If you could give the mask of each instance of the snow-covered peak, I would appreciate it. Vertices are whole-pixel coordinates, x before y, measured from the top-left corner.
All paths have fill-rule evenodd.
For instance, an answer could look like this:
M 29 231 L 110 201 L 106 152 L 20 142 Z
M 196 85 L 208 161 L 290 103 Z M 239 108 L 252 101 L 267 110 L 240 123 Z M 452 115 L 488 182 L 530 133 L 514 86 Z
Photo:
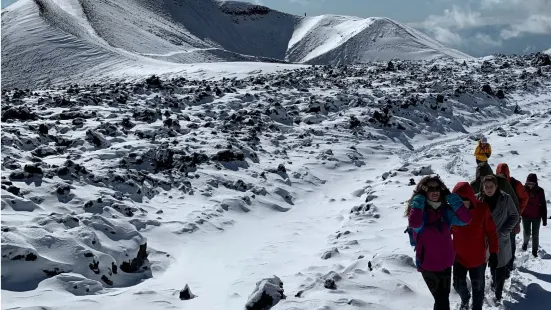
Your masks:
M 2 83 L 8 87 L 32 87 L 70 81 L 75 79 L 97 81 L 184 71 L 187 64 L 200 63 L 245 61 L 251 62 L 284 62 L 318 64 L 346 64 L 395 59 L 431 59 L 443 57 L 469 57 L 463 53 L 447 48 L 417 31 L 386 18 L 362 18 L 347 16 L 326 15 L 314 17 L 295 16 L 270 9 L 266 7 L 242 2 L 205 0 L 200 1 L 190 0 L 23 0 L 2 10 Z
M 294 62 L 303 62 L 315 64 L 339 64 L 362 63 L 374 61 L 394 59 L 411 60 L 425 60 L 444 57 L 457 58 L 469 58 L 469 56 L 458 51 L 448 48 L 418 31 L 388 18 L 379 17 L 363 18 L 333 15 L 323 15 L 314 17 L 306 17 L 302 19 L 289 43 L 289 49 L 287 55 L 287 59 Z

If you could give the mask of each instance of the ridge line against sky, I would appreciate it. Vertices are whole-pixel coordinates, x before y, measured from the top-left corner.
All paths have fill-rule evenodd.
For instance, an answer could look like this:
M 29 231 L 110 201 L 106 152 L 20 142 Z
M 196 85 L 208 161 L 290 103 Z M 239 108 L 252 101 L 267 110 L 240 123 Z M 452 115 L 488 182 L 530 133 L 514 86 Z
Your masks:
M 391 18 L 414 27 L 426 33 L 444 44 L 476 57 L 499 53 L 508 54 L 521 54 L 540 51 L 551 48 L 551 0 L 393 0 L 246 0 L 249 2 L 267 6 L 274 9 L 303 16 L 305 12 L 308 16 L 327 14 L 350 15 L 363 17 L 382 16 Z
M 476 57 L 494 54 L 521 54 L 551 49 L 551 0 L 394 0 L 244 0 L 247 2 L 264 5 L 273 9 L 293 14 L 310 16 L 326 14 L 349 15 L 363 17 L 381 16 L 391 18 L 401 23 L 405 23 L 418 29 L 446 45 Z M 3 8 L 18 0 L 1 0 Z

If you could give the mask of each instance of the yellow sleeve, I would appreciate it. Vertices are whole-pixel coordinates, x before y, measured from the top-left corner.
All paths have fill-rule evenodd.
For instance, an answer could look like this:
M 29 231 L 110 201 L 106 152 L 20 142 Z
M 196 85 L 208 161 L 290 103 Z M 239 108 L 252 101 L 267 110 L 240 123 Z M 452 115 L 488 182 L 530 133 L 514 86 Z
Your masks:
M 476 145 L 478 146 L 475 148 L 474 155 L 475 156 L 479 155 L 480 151 L 480 145 Z
M 492 149 L 490 144 L 488 144 L 488 152 L 491 156 L 492 152 Z

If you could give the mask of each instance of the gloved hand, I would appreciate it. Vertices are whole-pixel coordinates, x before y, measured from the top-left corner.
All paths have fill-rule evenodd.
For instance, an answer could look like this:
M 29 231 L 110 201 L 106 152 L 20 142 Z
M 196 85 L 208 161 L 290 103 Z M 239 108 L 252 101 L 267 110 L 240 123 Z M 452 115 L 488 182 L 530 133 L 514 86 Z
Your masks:
M 543 224 L 543 226 L 547 226 L 547 221 L 544 221 L 546 222 L 543 222 L 542 226 Z
M 421 195 L 422 194 L 418 194 L 416 195 L 415 195 L 410 203 L 410 204 L 412 208 L 416 208 L 424 210 L 425 202 L 425 196 Z
M 488 266 L 492 268 L 497 268 L 498 262 L 498 258 L 497 253 L 490 253 L 490 256 L 488 262 Z
M 486 153 L 485 156 L 488 158 L 490 158 L 491 154 L 490 153 Z
M 453 193 L 451 193 L 447 195 L 446 194 L 445 198 L 448 204 L 450 205 L 454 212 L 458 210 L 460 207 L 464 205 L 462 198 L 458 195 Z

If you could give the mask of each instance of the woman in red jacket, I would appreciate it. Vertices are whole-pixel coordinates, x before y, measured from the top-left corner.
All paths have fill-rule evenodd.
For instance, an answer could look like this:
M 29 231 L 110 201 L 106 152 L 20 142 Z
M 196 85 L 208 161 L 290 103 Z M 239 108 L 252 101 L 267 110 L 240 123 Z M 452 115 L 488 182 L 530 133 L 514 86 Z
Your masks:
M 496 226 L 493 219 L 488 205 L 483 202 L 477 200 L 473 189 L 468 182 L 458 182 L 452 192 L 460 196 L 468 209 L 472 219 L 470 223 L 464 226 L 453 226 L 452 230 L 454 246 L 456 251 L 456 257 L 453 269 L 453 285 L 456 291 L 461 296 L 461 309 L 468 309 L 469 302 L 471 295 L 467 286 L 467 273 L 469 273 L 472 285 L 472 295 L 473 299 L 472 306 L 472 310 L 482 310 L 484 296 L 485 282 L 485 275 L 487 255 L 487 241 L 488 239 L 490 256 L 489 265 L 497 265 L 497 253 L 499 249 Z
M 535 258 L 537 255 L 539 244 L 539 234 L 540 224 L 543 223 L 543 227 L 547 225 L 547 208 L 545 194 L 544 190 L 538 186 L 537 175 L 533 173 L 528 175 L 525 187 L 529 195 L 529 200 L 522 214 L 522 219 L 524 234 L 524 239 L 522 247 L 523 251 L 526 251 L 530 240 L 530 236 L 532 235 L 532 253 Z

